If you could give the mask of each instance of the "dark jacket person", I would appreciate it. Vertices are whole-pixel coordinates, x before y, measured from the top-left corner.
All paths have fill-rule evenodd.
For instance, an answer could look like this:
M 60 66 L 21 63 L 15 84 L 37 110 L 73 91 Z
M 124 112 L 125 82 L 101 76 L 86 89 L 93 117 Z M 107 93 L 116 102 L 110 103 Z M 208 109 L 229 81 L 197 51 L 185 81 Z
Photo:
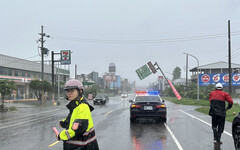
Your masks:
M 214 137 L 214 143 L 216 143 L 221 144 L 222 142 L 220 141 L 221 137 L 222 132 L 223 134 L 225 123 L 226 111 L 232 107 L 233 101 L 231 97 L 228 93 L 222 91 L 223 87 L 224 86 L 220 83 L 217 83 L 215 86 L 215 90 L 210 93 L 209 98 L 210 104 L 210 108 L 209 115 L 212 116 L 212 126 Z M 227 101 L 228 105 L 226 109 L 225 101 Z

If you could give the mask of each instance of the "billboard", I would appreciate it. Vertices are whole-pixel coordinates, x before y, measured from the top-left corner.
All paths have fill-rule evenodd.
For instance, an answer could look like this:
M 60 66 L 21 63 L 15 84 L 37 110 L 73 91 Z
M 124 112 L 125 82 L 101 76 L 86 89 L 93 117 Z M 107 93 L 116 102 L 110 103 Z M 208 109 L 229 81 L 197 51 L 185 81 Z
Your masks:
M 116 80 L 113 80 L 110 84 L 110 89 L 117 88 L 119 88 L 117 89 L 121 88 L 121 76 L 117 75 L 115 76 L 116 78 Z
M 199 74 L 199 86 L 206 86 L 211 84 L 215 85 L 216 83 L 220 83 L 224 86 L 228 86 L 229 84 L 229 74 L 225 73 L 220 73 L 222 74 Z M 232 78 L 232 86 L 240 86 L 240 74 L 238 73 L 233 73 L 231 74 Z

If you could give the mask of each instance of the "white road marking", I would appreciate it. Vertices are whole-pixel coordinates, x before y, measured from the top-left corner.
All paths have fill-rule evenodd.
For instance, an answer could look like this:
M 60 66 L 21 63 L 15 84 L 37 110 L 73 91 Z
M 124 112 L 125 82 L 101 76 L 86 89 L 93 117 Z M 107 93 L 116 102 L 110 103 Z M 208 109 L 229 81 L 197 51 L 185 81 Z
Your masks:
M 202 122 L 210 126 L 213 126 L 211 124 L 207 122 L 192 115 L 180 109 L 178 109 L 178 110 L 187 115 Z M 224 133 L 232 137 L 232 134 L 227 132 L 224 130 Z
M 168 124 L 164 123 L 165 126 L 172 137 L 177 146 L 179 150 L 183 150 L 183 148 L 182 147 L 173 133 L 167 125 Z
M 103 115 L 106 116 L 112 112 L 112 110 L 107 113 Z
M 0 128 L 0 129 L 7 128 L 14 126 L 23 124 L 34 121 L 41 121 L 39 120 L 49 118 L 57 115 L 55 114 L 53 115 L 45 116 L 33 119 L 30 120 L 17 123 L 16 123 L 9 125 L 1 127 Z M 59 114 L 63 114 L 63 112 L 61 113 L 57 113 Z

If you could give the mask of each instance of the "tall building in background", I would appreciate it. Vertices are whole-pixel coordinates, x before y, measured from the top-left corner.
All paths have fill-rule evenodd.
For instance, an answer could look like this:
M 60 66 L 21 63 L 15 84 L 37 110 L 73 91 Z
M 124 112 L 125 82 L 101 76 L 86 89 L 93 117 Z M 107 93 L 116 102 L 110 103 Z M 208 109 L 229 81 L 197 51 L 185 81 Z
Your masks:
M 115 75 L 116 71 L 116 65 L 114 63 L 110 63 L 109 66 L 109 73 L 114 73 Z

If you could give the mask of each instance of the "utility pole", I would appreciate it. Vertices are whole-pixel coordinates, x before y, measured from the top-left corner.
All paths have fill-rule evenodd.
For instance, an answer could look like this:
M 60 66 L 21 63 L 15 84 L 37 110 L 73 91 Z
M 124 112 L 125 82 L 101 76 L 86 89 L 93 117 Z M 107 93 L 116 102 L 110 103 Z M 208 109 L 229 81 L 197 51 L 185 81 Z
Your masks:
M 44 75 L 44 52 L 43 54 L 44 42 L 45 42 L 43 38 L 44 38 L 43 27 L 42 25 L 41 27 L 41 35 L 40 33 L 41 37 L 41 41 L 40 39 L 41 45 L 41 50 L 42 64 L 42 83 L 41 81 L 42 85 L 42 92 L 41 93 L 42 97 L 41 95 L 42 102 L 42 106 L 46 105 L 44 104 L 45 102 L 44 91 L 43 87 Z
M 55 90 L 54 86 L 54 82 L 55 84 L 54 79 L 54 51 L 52 51 L 52 101 L 54 105 L 56 104 L 55 99 L 55 95 L 54 88 Z
M 186 55 L 186 85 L 185 94 L 187 94 L 188 86 L 188 55 Z
M 232 76 L 231 72 L 232 74 L 231 61 L 231 40 L 230 25 L 230 20 L 228 20 L 228 54 L 229 62 L 228 60 L 229 66 L 229 94 L 232 95 L 232 77 L 230 76 Z
M 75 64 L 75 79 L 77 79 L 77 64 Z
M 47 36 L 45 37 L 50 37 L 50 36 L 45 34 L 44 32 L 43 34 L 43 26 L 41 26 L 41 33 L 38 34 L 41 35 L 41 39 L 40 37 L 39 41 L 41 44 L 41 48 L 40 46 L 41 52 L 41 56 L 42 60 L 41 64 L 42 72 L 41 71 L 42 78 L 41 76 L 42 83 L 41 81 L 42 85 L 42 90 L 41 94 L 42 96 L 41 95 L 42 102 L 42 106 L 46 105 L 43 103 L 45 103 L 44 90 L 43 86 L 44 76 L 44 54 L 47 54 L 48 50 L 48 49 L 44 47 L 44 41 L 45 43 L 44 37 Z

